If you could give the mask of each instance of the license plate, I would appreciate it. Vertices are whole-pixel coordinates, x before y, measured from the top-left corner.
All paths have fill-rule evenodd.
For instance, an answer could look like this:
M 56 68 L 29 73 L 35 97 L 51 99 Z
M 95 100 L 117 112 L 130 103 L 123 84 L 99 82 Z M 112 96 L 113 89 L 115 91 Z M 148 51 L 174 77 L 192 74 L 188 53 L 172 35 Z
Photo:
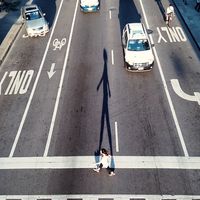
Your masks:
M 138 67 L 138 70 L 144 70 L 144 67 Z

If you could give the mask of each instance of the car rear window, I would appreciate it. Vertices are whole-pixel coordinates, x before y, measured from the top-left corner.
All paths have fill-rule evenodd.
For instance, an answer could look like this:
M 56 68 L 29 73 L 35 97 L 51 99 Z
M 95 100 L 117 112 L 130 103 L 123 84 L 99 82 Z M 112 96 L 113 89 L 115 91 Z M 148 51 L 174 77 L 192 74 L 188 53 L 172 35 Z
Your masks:
M 140 39 L 134 40 L 132 39 L 128 41 L 128 50 L 133 51 L 142 51 L 149 50 L 150 48 L 149 43 L 147 39 Z
M 26 13 L 26 19 L 29 20 L 33 20 L 38 19 L 42 17 L 40 13 L 38 12 L 40 11 L 32 11 L 34 12 L 30 12 Z
M 27 6 L 26 11 L 35 10 L 38 8 L 34 7 L 28 7 Z

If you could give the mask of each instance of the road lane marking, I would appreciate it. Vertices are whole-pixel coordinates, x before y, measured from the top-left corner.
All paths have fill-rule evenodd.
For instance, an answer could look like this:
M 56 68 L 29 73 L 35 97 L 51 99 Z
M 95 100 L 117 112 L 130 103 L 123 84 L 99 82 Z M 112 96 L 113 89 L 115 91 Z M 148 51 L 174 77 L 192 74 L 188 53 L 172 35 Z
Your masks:
M 166 44 L 167 42 L 167 41 L 163 35 L 162 36 L 161 31 L 165 33 L 166 33 L 168 38 L 171 43 L 174 42 L 186 42 L 187 40 L 186 36 L 182 28 L 180 27 L 157 27 L 158 35 L 159 33 L 158 43 L 159 43 L 163 40 Z
M 24 94 L 27 92 L 33 76 L 34 72 L 34 70 L 25 70 L 21 71 L 15 71 L 5 72 L 3 77 L 0 83 L 0 94 L 1 96 L 1 91 L 2 85 L 6 79 L 7 84 L 4 84 L 5 91 L 4 95 L 9 95 Z
M 95 156 L 70 156 L 62 157 L 56 156 L 56 157 L 53 156 L 49 157 L 4 157 L 0 158 L 0 169 L 82 169 L 93 168 L 95 163 Z M 200 157 L 188 157 L 182 156 L 184 157 L 168 156 L 113 156 L 114 160 L 114 168 L 121 169 L 174 169 L 181 170 L 179 169 L 196 170 L 200 170 Z
M 119 152 L 119 148 L 118 135 L 118 125 L 116 121 L 115 124 L 115 131 L 116 145 L 116 152 Z
M 186 146 L 181 129 L 178 121 L 174 107 L 170 96 L 168 88 L 166 82 L 165 78 L 160 61 L 158 57 L 157 52 L 155 46 L 152 47 L 152 48 L 154 52 L 155 57 L 158 65 L 158 67 L 163 84 L 164 88 L 167 98 L 172 114 L 173 118 L 177 131 L 181 144 L 184 154 L 187 158 L 189 155 Z M 148 30 L 149 28 L 149 26 L 146 15 L 143 5 L 142 0 L 140 0 L 140 3 L 142 10 L 145 22 L 146 24 Z M 152 44 L 154 44 L 154 42 L 152 36 L 153 35 L 150 35 L 150 39 Z
M 112 19 L 111 10 L 109 10 L 109 18 Z
M 52 63 L 51 66 L 50 71 L 47 71 L 47 72 L 49 79 L 51 79 L 53 75 L 54 75 L 56 71 L 54 71 L 55 65 L 55 63 Z
M 200 104 L 200 93 L 198 92 L 194 92 L 194 95 L 189 95 L 184 92 L 181 88 L 178 80 L 176 79 L 171 79 L 171 81 L 172 87 L 175 93 L 180 97 L 186 100 L 190 101 L 194 101 L 198 102 L 199 106 Z
M 2 88 L 1 90 L 2 86 L 2 85 L 4 81 L 7 76 L 8 72 L 5 72 L 3 77 L 0 82 L 0 96 L 1 94 Z
M 76 199 L 87 200 L 104 200 L 102 199 L 125 200 L 137 199 L 146 200 L 198 200 L 200 199 L 200 195 L 171 195 L 165 194 L 161 195 L 149 194 L 150 195 L 144 194 L 60 194 L 56 195 L 0 195 L 0 200 L 9 200 L 7 199 L 14 200 L 18 199 L 21 200 L 42 200 L 46 199 L 55 200 L 64 200 L 71 199 L 78 200 Z
M 61 40 L 59 41 L 56 37 L 56 40 L 55 38 L 53 42 L 54 50 L 53 48 L 54 51 L 58 49 L 61 50 L 61 49 L 66 43 L 66 38 L 64 38 Z
M 58 108 L 60 98 L 61 94 L 62 88 L 63 83 L 68 60 L 70 47 L 71 44 L 73 31 L 75 23 L 76 16 L 78 5 L 79 0 L 77 0 L 76 5 L 72 22 L 71 31 L 70 29 L 70 34 L 68 42 L 67 50 L 66 51 L 65 58 L 63 66 L 63 68 L 59 85 L 59 87 L 58 91 L 54 108 L 54 110 L 52 118 L 51 123 L 47 140 L 45 148 L 44 155 L 42 156 L 47 156 L 49 149 L 50 144 L 53 132 L 55 122 Z M 67 72 L 67 76 L 68 78 L 68 74 Z
M 57 15 L 56 15 L 55 19 L 50 36 L 44 53 L 36 78 L 34 83 L 33 86 L 31 93 L 26 106 L 22 119 L 15 138 L 14 141 L 13 145 L 10 152 L 9 157 L 12 157 L 14 153 L 16 147 L 20 136 L 21 134 L 22 129 L 28 113 L 31 102 L 32 102 L 33 96 L 35 92 L 43 67 L 47 54 L 48 50 L 49 49 L 51 40 L 56 26 L 57 22 L 61 9 L 62 5 L 64 1 L 65 0 L 61 0 L 61 2 L 58 11 Z
M 114 52 L 112 48 L 111 53 L 111 57 L 112 65 L 114 65 Z

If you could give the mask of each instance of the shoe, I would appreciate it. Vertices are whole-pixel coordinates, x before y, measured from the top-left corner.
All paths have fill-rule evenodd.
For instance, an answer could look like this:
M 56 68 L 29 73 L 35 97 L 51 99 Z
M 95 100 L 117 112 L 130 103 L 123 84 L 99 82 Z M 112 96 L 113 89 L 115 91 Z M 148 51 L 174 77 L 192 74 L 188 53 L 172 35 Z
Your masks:
M 115 174 L 116 173 L 112 172 L 108 175 L 110 176 L 114 176 Z
M 100 170 L 98 168 L 94 168 L 93 170 L 99 173 Z

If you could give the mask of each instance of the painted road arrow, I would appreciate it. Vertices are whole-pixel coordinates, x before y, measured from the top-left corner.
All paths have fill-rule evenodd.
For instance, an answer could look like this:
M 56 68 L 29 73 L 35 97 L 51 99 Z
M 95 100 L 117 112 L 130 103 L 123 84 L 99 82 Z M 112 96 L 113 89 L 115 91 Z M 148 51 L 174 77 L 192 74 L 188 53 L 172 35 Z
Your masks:
M 189 95 L 184 92 L 181 88 L 178 80 L 176 79 L 171 79 L 171 83 L 174 90 L 177 95 L 186 100 L 190 101 L 194 101 L 198 102 L 199 106 L 200 104 L 200 93 L 198 92 L 194 92 L 194 95 Z
M 47 73 L 50 80 L 56 71 L 54 71 L 55 65 L 55 63 L 52 63 L 51 68 L 49 72 L 47 72 Z

